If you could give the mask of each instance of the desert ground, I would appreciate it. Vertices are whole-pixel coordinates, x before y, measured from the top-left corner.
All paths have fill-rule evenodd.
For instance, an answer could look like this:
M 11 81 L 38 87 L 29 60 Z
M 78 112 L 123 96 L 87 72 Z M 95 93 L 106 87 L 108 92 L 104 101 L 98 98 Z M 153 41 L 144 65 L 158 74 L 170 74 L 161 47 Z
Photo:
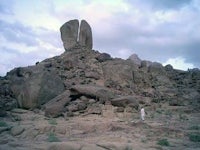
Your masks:
M 85 112 L 76 112 L 73 117 L 65 117 L 65 115 L 57 118 L 48 118 L 44 116 L 44 111 L 37 109 L 33 110 L 15 109 L 9 111 L 7 117 L 1 118 L 0 125 L 0 150 L 77 150 L 134 150 L 196 150 L 200 149 L 199 135 L 200 133 L 200 115 L 199 111 L 193 109 L 185 106 L 169 106 L 166 104 L 157 104 L 145 107 L 146 114 L 145 121 L 140 121 L 140 112 L 135 110 L 126 109 L 121 112 L 115 110 L 120 108 L 107 104 L 101 106 L 101 114 L 93 114 Z

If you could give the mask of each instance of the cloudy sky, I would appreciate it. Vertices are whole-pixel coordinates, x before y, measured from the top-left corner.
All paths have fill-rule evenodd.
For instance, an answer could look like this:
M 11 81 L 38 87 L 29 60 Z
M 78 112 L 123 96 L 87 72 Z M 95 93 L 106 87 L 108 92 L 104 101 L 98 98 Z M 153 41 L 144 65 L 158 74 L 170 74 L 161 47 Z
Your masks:
M 109 53 L 113 57 L 118 57 L 126 59 L 132 54 L 135 53 L 143 60 L 157 61 L 164 65 L 168 64 L 172 64 L 175 68 L 185 70 L 189 68 L 200 68 L 200 0 L 105 0 L 107 1 L 99 0 L 0 0 L 0 75 L 4 76 L 7 72 L 15 67 L 33 65 L 38 61 L 54 56 L 59 55 L 65 51 L 61 42 L 59 29 L 62 24 L 72 19 L 85 19 L 91 25 L 93 34 L 93 41 L 94 45 L 93 49 L 103 52 Z

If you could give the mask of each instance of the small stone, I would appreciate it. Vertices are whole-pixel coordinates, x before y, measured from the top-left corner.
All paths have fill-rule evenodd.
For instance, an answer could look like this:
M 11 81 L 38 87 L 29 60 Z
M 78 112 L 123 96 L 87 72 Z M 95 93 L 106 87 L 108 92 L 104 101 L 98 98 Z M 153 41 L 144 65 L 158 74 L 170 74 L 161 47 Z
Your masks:
M 5 131 L 7 131 L 11 128 L 9 127 L 0 127 L 0 134 Z
M 12 128 L 11 131 L 11 135 L 16 136 L 22 134 L 24 130 L 24 128 L 20 126 L 16 126 Z

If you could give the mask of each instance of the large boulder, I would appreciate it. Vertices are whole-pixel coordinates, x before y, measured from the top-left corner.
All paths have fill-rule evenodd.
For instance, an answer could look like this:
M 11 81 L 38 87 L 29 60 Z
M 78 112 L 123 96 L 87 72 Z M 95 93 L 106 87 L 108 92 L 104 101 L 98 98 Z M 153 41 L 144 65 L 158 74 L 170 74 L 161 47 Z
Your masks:
M 134 96 L 121 96 L 117 98 L 111 100 L 111 104 L 114 106 L 120 107 L 124 107 L 129 106 L 134 108 L 137 109 L 139 108 L 139 100 Z
M 11 81 L 10 87 L 14 95 L 17 100 L 18 104 L 19 107 L 28 109 L 38 107 L 43 104 L 47 102 L 58 95 L 64 91 L 64 85 L 62 81 L 58 75 L 54 71 L 50 71 L 46 70 L 41 66 L 30 66 L 28 67 L 22 68 L 18 68 L 14 69 L 7 74 L 7 78 Z
M 103 62 L 108 60 L 112 60 L 112 59 L 110 55 L 106 53 L 103 53 L 99 54 L 96 58 L 99 62 Z
M 78 35 L 79 22 L 76 18 L 75 20 L 71 20 L 62 25 L 60 29 L 61 35 L 61 39 L 62 39 L 65 50 L 68 50 L 74 47 L 77 43 Z
M 76 18 L 75 20 L 71 20 L 67 22 L 60 27 L 61 37 L 61 38 L 63 42 L 64 47 L 66 51 L 80 46 L 85 48 L 91 50 L 93 46 L 92 31 L 90 25 L 84 20 L 81 21 L 81 25 L 79 26 L 79 22 Z M 78 34 L 79 29 L 80 26 L 80 32 Z
M 104 102 L 113 98 L 114 98 L 114 95 L 112 91 L 107 88 L 99 86 L 93 85 L 77 85 L 73 86 L 70 90 L 71 92 L 71 96 L 74 97 L 86 96 L 87 97 L 96 99 L 101 101 Z
M 5 79 L 0 77 L 0 117 L 2 117 L 6 115 L 6 111 L 10 110 L 17 107 L 17 100 L 15 99 L 13 94 L 11 90 L 9 85 L 9 81 Z
M 141 64 L 142 60 L 139 58 L 137 54 L 132 54 L 131 57 L 130 55 L 128 59 L 132 60 L 131 61 L 139 66 L 141 66 Z
M 71 100 L 69 96 L 70 96 L 70 95 L 69 91 L 66 91 L 64 92 L 51 100 L 47 103 L 45 105 L 45 116 L 50 117 L 57 117 L 63 113 L 64 111 L 65 105 L 67 105 L 70 101 Z
M 133 80 L 133 70 L 135 70 L 137 66 L 135 66 L 132 62 L 123 60 L 121 59 L 113 59 L 115 60 L 103 62 L 102 67 L 103 74 L 104 80 L 107 85 L 105 86 L 110 87 L 117 89 L 121 89 L 119 88 L 122 87 L 122 89 L 123 89 L 130 86 Z M 108 82 L 110 83 L 108 86 Z
M 153 62 L 145 60 L 144 60 L 142 61 L 141 62 L 141 67 L 144 68 L 148 68 Z
M 165 72 L 165 70 L 161 63 L 156 62 L 152 62 L 154 63 L 150 64 L 149 68 L 148 66 L 148 71 L 154 74 L 164 74 Z
M 6 115 L 6 111 L 8 111 L 14 108 L 17 108 L 17 100 L 14 98 L 10 96 L 6 96 L 0 95 L 0 117 L 2 117 Z
M 93 45 L 92 36 L 92 31 L 90 25 L 84 20 L 82 20 L 81 23 L 80 27 L 79 40 L 80 45 L 87 48 L 88 49 L 92 49 Z

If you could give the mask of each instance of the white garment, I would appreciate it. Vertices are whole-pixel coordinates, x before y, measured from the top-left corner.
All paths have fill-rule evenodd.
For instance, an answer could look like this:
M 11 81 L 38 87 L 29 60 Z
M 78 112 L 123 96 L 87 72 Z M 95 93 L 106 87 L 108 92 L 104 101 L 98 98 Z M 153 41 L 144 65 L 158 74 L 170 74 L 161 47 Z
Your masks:
M 142 108 L 141 111 L 141 118 L 144 122 L 145 113 L 144 108 Z

